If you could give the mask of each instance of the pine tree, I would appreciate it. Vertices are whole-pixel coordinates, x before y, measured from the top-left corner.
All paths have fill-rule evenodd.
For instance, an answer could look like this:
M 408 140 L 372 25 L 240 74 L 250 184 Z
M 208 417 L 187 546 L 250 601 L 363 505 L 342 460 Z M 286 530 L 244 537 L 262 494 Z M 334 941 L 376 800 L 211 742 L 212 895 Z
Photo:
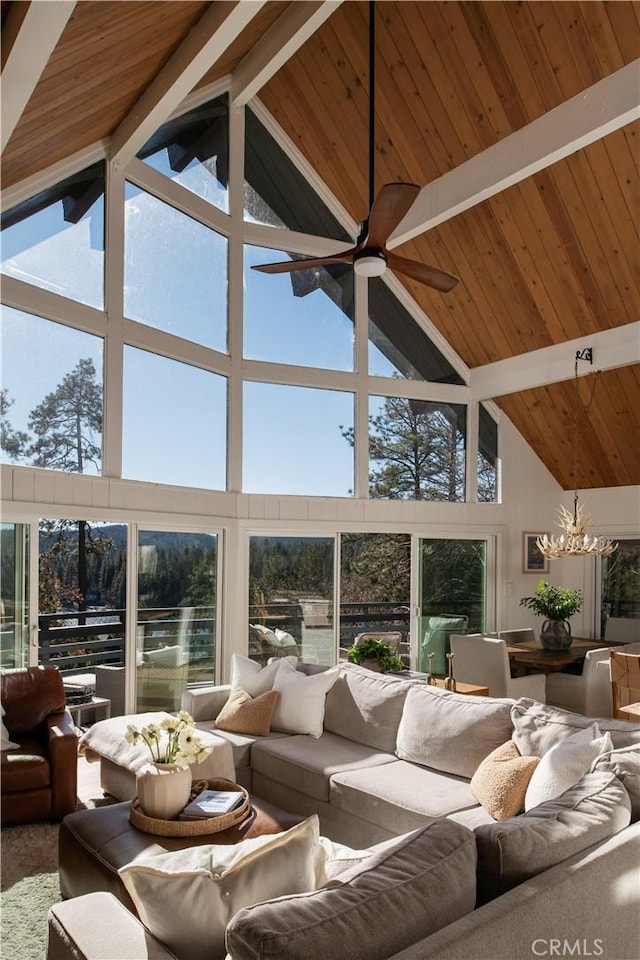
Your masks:
M 25 454 L 29 438 L 25 432 L 16 430 L 12 427 L 7 415 L 9 408 L 13 405 L 14 401 L 10 399 L 6 388 L 0 391 L 0 450 L 7 454 L 12 461 L 20 460 Z

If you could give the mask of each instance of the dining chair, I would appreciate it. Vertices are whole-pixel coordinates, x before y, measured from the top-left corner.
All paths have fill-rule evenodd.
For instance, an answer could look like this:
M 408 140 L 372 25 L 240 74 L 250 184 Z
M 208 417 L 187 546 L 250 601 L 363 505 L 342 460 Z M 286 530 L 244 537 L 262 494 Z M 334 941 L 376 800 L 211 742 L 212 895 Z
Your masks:
M 587 651 L 581 673 L 577 674 L 561 671 L 554 672 L 547 675 L 546 687 L 547 703 L 582 715 L 594 717 L 612 717 L 612 695 L 609 662 L 610 647 Z
M 610 652 L 611 685 L 613 709 L 613 718 L 640 722 L 640 653 L 629 653 L 613 648 Z
M 499 631 L 497 636 L 508 644 L 516 644 L 530 641 L 535 642 L 537 638 L 533 628 L 521 628 L 517 629 L 511 629 Z
M 483 635 L 466 635 L 452 634 L 450 638 L 451 652 L 454 656 L 454 676 L 457 681 L 487 686 L 491 697 L 507 697 L 512 698 L 529 697 L 542 702 L 546 702 L 546 678 L 544 674 L 531 674 L 515 678 L 511 676 L 509 658 L 504 640 Z

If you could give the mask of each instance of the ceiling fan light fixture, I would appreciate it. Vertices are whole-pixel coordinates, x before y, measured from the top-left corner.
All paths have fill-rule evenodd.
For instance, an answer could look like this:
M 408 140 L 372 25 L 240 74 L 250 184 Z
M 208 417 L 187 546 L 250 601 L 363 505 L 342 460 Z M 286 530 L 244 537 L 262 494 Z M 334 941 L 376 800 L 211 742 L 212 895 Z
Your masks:
M 382 251 L 374 252 L 368 251 L 363 254 L 354 258 L 354 269 L 357 275 L 367 278 L 379 277 L 385 273 L 387 265 L 386 258 Z

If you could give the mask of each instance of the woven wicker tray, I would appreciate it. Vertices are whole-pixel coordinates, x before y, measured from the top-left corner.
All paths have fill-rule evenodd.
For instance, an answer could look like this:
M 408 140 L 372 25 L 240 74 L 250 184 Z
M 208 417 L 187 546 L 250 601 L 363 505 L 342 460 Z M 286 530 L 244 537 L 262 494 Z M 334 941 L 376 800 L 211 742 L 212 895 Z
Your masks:
M 211 818 L 192 820 L 165 820 L 149 817 L 143 813 L 137 796 L 131 803 L 130 821 L 134 827 L 146 833 L 160 836 L 175 837 L 185 837 L 212 834 L 226 830 L 242 822 L 250 813 L 250 798 L 247 790 L 240 785 L 225 779 L 195 780 L 192 787 L 191 800 L 204 789 L 227 790 L 237 790 L 243 793 L 244 799 L 238 807 L 228 813 Z

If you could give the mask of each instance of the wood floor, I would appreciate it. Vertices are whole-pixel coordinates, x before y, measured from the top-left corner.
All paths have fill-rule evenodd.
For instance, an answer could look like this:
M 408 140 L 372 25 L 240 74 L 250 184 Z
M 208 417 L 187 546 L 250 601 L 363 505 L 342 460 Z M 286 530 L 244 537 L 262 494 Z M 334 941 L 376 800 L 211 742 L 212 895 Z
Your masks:
M 99 805 L 104 804 L 105 800 L 103 792 L 100 784 L 100 762 L 90 763 L 82 756 L 78 756 L 78 773 L 77 792 L 79 803 L 86 807 L 93 807 Z

